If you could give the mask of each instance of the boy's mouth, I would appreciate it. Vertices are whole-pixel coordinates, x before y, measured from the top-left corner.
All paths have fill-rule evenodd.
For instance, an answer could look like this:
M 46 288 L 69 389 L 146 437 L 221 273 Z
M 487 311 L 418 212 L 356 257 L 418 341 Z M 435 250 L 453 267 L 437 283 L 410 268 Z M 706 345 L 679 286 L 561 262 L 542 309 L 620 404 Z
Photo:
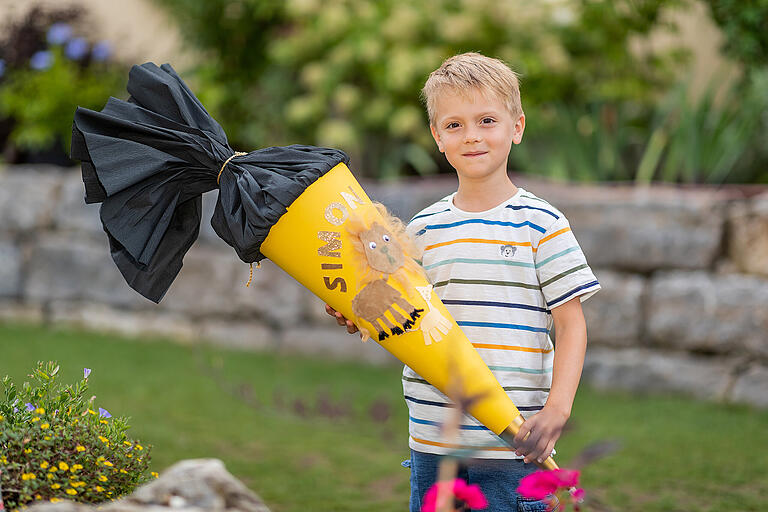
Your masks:
M 488 152 L 472 152 L 468 153 L 464 153 L 463 156 L 468 157 L 474 157 L 483 155 L 487 153 Z

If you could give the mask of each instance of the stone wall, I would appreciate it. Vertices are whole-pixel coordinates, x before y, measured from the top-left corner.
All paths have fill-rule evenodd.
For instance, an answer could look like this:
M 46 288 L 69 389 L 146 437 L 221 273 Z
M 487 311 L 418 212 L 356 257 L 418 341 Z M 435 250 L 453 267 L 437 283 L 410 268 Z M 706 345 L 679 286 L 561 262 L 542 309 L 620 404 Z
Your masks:
M 584 378 L 598 387 L 631 389 L 637 392 L 671 390 L 705 398 L 768 406 L 768 189 L 758 187 L 706 188 L 591 186 L 549 183 L 515 175 L 515 183 L 557 205 L 566 215 L 604 289 L 584 304 L 590 342 Z M 130 290 L 110 259 L 107 242 L 98 218 L 98 205 L 85 205 L 78 171 L 18 166 L 0 171 L 0 319 L 71 325 L 132 335 L 160 335 L 186 343 L 204 340 L 236 349 L 285 351 L 361 360 L 382 364 L 396 361 L 375 343 L 362 344 L 356 336 L 346 335 L 324 311 L 322 303 L 268 260 L 254 274 L 253 283 L 246 289 L 249 269 L 203 220 L 200 239 L 186 256 L 181 273 L 159 306 Z M 389 184 L 363 183 L 368 193 L 404 219 L 455 189 L 456 181 L 451 177 Z M 215 192 L 204 194 L 204 219 L 209 219 L 216 197 Z

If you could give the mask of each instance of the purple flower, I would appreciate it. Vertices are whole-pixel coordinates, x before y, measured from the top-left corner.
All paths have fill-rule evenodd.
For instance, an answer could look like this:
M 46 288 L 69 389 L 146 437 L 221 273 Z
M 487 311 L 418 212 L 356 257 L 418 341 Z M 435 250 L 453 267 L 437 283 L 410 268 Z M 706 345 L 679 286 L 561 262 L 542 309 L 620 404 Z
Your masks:
M 68 24 L 61 22 L 57 22 L 52 25 L 49 29 L 47 35 L 47 40 L 49 44 L 55 45 L 59 45 L 63 44 L 70 39 L 72 33 L 72 29 Z
M 4 75 L 6 64 L 5 66 L 5 61 L 4 59 L 0 59 L 0 78 Z
M 112 53 L 112 44 L 105 40 L 102 40 L 95 44 L 92 50 L 92 56 L 93 60 L 98 61 L 104 61 L 108 59 Z
M 91 369 L 87 368 L 84 368 L 83 371 L 83 378 L 86 379 L 87 379 L 91 372 Z
M 30 66 L 34 69 L 40 71 L 50 68 L 53 62 L 53 56 L 50 51 L 37 51 L 30 59 Z
M 88 50 L 88 44 L 86 40 L 82 37 L 78 37 L 70 40 L 67 44 L 64 52 L 66 56 L 70 59 L 75 60 L 80 60 L 87 54 Z
M 26 403 L 25 406 L 27 411 L 31 412 L 35 410 L 36 408 L 34 405 L 30 403 Z
M 106 409 L 100 408 L 99 409 L 99 413 L 100 417 L 107 418 L 111 418 L 112 416 Z

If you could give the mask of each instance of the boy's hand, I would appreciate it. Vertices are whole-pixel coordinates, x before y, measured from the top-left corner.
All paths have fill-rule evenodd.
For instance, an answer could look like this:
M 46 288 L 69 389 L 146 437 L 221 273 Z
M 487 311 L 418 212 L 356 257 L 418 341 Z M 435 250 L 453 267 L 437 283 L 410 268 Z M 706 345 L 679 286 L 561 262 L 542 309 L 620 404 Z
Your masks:
M 335 318 L 337 322 L 340 326 L 346 326 L 347 332 L 353 334 L 358 331 L 357 326 L 351 321 L 347 319 L 339 312 L 335 310 L 330 306 L 326 303 L 325 308 L 327 313 Z
M 568 414 L 545 405 L 543 409 L 536 414 L 525 420 L 514 440 L 517 455 L 523 455 L 526 463 L 534 461 L 541 463 L 551 454 L 555 443 L 559 438 L 568 419 Z M 531 434 L 525 439 L 529 433 Z

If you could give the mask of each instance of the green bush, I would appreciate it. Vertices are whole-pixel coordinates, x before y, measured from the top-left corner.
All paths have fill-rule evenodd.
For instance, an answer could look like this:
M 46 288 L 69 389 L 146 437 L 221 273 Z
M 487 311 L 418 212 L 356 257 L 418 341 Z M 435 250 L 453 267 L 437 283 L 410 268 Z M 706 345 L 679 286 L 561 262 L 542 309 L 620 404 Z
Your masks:
M 113 418 L 106 409 L 95 407 L 94 398 L 86 399 L 89 369 L 84 369 L 84 378 L 74 385 L 63 386 L 57 383 L 59 367 L 55 362 L 40 362 L 30 375 L 36 382 L 36 386 L 25 381 L 20 391 L 7 375 L 3 380 L 4 393 L 0 400 L 0 465 L 3 469 L 0 479 L 3 500 L 7 508 L 11 510 L 37 500 L 57 501 L 67 499 L 90 503 L 107 501 L 130 493 L 141 483 L 149 479 L 150 446 L 145 446 L 125 435 L 129 427 L 125 418 Z
M 385 178 L 405 173 L 425 174 L 449 167 L 433 146 L 419 92 L 429 73 L 447 56 L 466 51 L 477 51 L 504 59 L 523 76 L 523 105 L 526 110 L 558 101 L 579 107 L 598 101 L 636 101 L 645 105 L 653 100 L 657 88 L 672 83 L 674 67 L 684 56 L 674 50 L 637 55 L 629 50 L 629 41 L 664 25 L 662 10 L 679 6 L 679 1 L 645 0 L 636 1 L 580 0 L 565 2 L 499 2 L 495 0 L 407 2 L 396 0 L 294 0 L 286 2 L 264 2 L 260 0 L 157 0 L 178 20 L 191 45 L 204 53 L 193 73 L 202 102 L 218 117 L 236 148 L 250 150 L 261 146 L 297 142 L 336 146 L 350 153 L 356 172 Z

